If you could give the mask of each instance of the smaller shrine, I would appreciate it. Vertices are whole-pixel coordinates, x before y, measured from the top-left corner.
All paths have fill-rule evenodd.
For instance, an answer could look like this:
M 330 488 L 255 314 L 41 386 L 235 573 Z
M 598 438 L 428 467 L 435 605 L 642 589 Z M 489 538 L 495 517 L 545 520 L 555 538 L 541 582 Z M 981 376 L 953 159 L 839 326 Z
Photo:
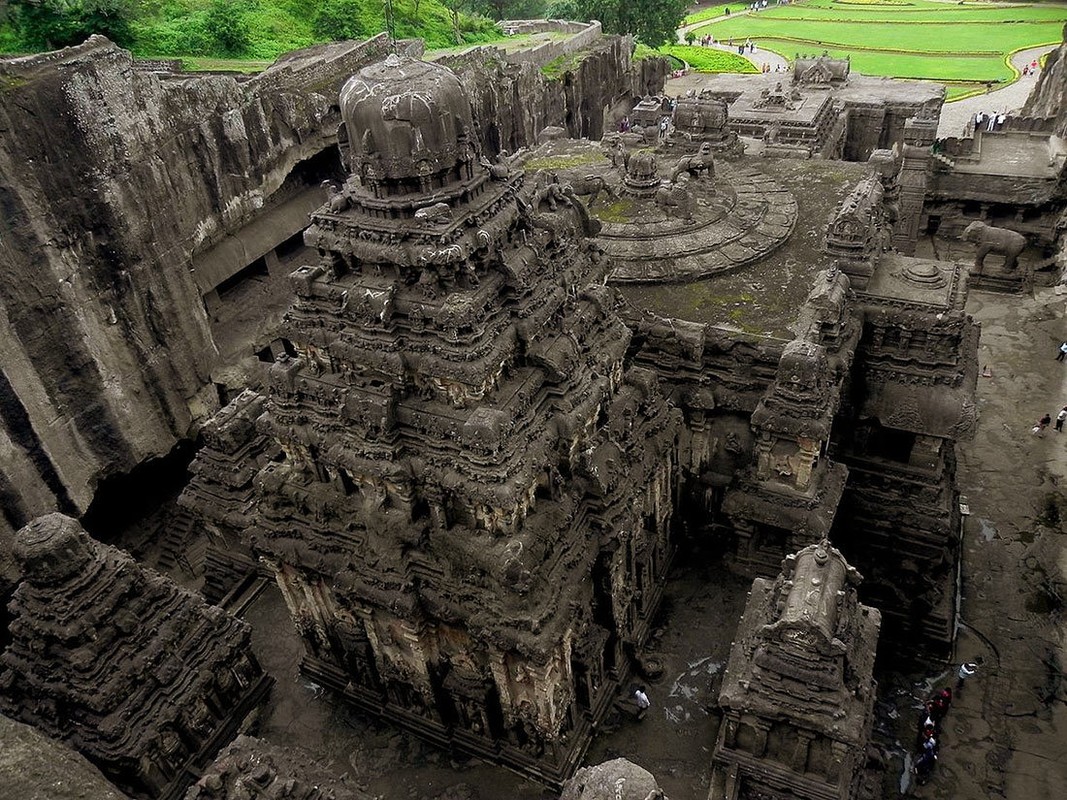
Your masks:
M 831 58 L 825 50 L 820 56 L 809 55 L 799 56 L 794 60 L 792 78 L 793 84 L 815 87 L 823 87 L 840 86 L 848 81 L 851 67 L 850 61 L 847 57 L 843 59 Z
M 689 90 L 685 95 L 677 98 L 671 120 L 671 130 L 667 138 L 669 145 L 682 151 L 694 151 L 707 144 L 717 153 L 740 154 L 743 150 L 736 134 L 728 127 L 728 112 L 726 102 L 706 90 Z
M 711 788 L 708 797 L 717 800 L 764 797 L 779 797 L 844 800 L 857 797 L 866 761 L 866 749 L 871 733 L 876 686 L 872 673 L 881 620 L 879 611 L 858 602 L 857 588 L 862 578 L 826 540 L 786 557 L 777 580 L 755 579 L 726 668 L 719 701 L 725 716 L 714 750 Z
M 14 553 L 24 579 L 12 598 L 11 642 L 0 658 L 0 711 L 29 724 L 81 752 L 124 792 L 138 798 L 176 800 L 217 751 L 235 736 L 244 721 L 265 698 L 272 683 L 252 656 L 249 626 L 156 573 L 140 566 L 121 550 L 93 541 L 75 519 L 56 513 L 38 518 L 17 533 Z

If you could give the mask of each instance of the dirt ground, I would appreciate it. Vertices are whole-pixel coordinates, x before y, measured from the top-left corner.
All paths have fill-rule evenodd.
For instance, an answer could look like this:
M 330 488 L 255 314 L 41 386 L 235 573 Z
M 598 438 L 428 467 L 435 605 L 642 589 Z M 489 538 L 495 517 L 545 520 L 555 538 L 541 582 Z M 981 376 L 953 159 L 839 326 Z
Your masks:
M 1064 657 L 1063 597 L 1067 594 L 1067 501 L 1060 486 L 1067 478 L 1067 436 L 1050 429 L 1040 438 L 1029 433 L 1036 419 L 1067 404 L 1067 364 L 1055 361 L 1057 346 L 1067 335 L 1063 321 L 1067 294 L 1045 287 L 1032 298 L 973 293 L 967 308 L 983 326 L 979 360 L 988 377 L 979 378 L 980 429 L 975 440 L 959 448 L 959 477 L 970 515 L 966 518 L 961 576 L 961 621 L 956 660 L 982 658 L 980 669 L 954 703 L 943 732 L 940 762 L 931 782 L 921 787 L 910 784 L 903 759 L 921 701 L 933 687 L 954 684 L 954 664 L 931 664 L 909 675 L 881 673 L 877 728 L 888 757 L 881 795 L 976 800 L 993 797 L 1040 800 L 1064 797 L 1067 784 L 1067 698 L 1062 681 Z M 707 792 L 711 751 L 719 720 L 713 706 L 717 675 L 721 673 L 748 585 L 715 566 L 716 557 L 690 553 L 674 571 L 666 595 L 662 626 L 651 648 L 667 667 L 662 678 L 648 685 L 653 708 L 641 723 L 617 711 L 604 722 L 586 760 L 590 764 L 623 755 L 653 772 L 672 800 L 704 800 Z M 505 770 L 473 760 L 459 761 L 387 726 L 338 707 L 297 673 L 300 648 L 276 589 L 271 587 L 249 611 L 257 655 L 279 682 L 259 733 L 277 743 L 304 746 L 378 797 L 436 800 L 541 800 L 555 795 Z

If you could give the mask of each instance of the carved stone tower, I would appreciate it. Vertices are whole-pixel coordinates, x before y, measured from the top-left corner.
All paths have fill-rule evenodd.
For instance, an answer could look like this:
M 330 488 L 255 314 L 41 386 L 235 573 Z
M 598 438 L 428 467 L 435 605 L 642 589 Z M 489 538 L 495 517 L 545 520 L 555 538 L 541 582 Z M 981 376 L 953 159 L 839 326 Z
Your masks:
M 249 626 L 156 573 L 143 569 L 122 551 L 93 541 L 75 520 L 57 513 L 36 519 L 17 533 L 15 554 L 24 577 L 12 600 L 11 643 L 0 658 L 0 710 L 79 750 L 123 790 L 134 796 L 176 800 L 218 750 L 233 738 L 245 717 L 263 700 L 273 681 L 263 675 L 251 652 Z
M 285 325 L 296 356 L 274 364 L 261 428 L 280 443 L 285 459 L 267 464 L 257 477 L 258 511 L 254 547 L 271 564 L 307 648 L 304 670 L 354 703 L 435 741 L 483 756 L 554 784 L 575 768 L 600 717 L 645 639 L 671 553 L 668 535 L 678 418 L 669 411 L 651 371 L 622 367 L 631 334 L 615 313 L 616 296 L 605 286 L 600 254 L 586 239 L 594 224 L 567 185 L 551 182 L 530 190 L 514 165 L 480 159 L 465 90 L 452 72 L 438 65 L 393 57 L 352 77 L 341 92 L 341 140 L 351 177 L 313 217 L 304 239 L 319 250 L 320 262 L 291 274 L 296 296 Z
M 843 800 L 856 797 L 871 731 L 876 685 L 872 676 L 880 624 L 880 612 L 858 603 L 856 588 L 862 578 L 825 540 L 786 558 L 778 580 L 755 579 L 731 652 L 719 700 L 725 715 L 713 756 L 712 785 L 708 800 L 734 800 L 751 797 Z

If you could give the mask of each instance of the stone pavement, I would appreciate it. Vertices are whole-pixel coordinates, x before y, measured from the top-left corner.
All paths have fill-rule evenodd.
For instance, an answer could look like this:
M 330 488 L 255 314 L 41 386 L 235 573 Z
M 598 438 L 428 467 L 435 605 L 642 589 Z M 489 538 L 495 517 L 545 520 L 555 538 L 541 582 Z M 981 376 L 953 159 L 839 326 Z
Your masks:
M 1023 77 L 1003 87 L 984 94 L 945 104 L 942 110 L 937 135 L 942 138 L 961 136 L 966 125 L 978 113 L 1008 113 L 1020 110 L 1037 80 L 1037 74 Z M 1059 45 L 1048 45 L 1020 51 L 1012 55 L 1012 64 L 1021 73 L 1023 67 Z
M 1067 432 L 1058 435 L 1051 428 L 1040 438 L 1029 433 L 1036 420 L 1046 412 L 1054 416 L 1067 402 L 1067 365 L 1055 361 L 1056 348 L 1065 337 L 1063 287 L 1038 289 L 1032 298 L 972 293 L 967 309 L 982 325 L 979 359 L 989 377 L 978 377 L 979 431 L 974 441 L 959 447 L 959 481 L 971 514 L 965 522 L 961 582 L 961 628 L 954 665 L 981 657 L 980 669 L 953 703 L 943 731 L 941 755 L 931 783 L 914 791 L 920 797 L 974 800 L 995 797 L 1047 800 L 1062 798 L 1067 779 L 1067 709 L 1063 675 L 1066 637 L 1062 617 L 1067 575 Z M 937 685 L 955 684 L 953 670 Z

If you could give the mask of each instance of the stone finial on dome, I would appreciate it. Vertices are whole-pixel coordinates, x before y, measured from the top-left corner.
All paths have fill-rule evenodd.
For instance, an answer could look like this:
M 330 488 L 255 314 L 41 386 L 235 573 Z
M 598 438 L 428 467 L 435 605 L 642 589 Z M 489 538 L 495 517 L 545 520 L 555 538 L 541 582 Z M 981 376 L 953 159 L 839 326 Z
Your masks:
M 79 572 L 90 560 L 92 556 L 88 536 L 77 520 L 59 513 L 53 513 L 35 519 L 17 532 L 14 550 L 14 555 L 22 573 L 29 582 L 35 585 L 46 585 L 59 583 Z
M 429 193 L 473 178 L 478 160 L 478 143 L 472 132 L 472 117 L 467 93 L 457 76 L 444 66 L 392 54 L 384 60 L 365 67 L 347 81 L 341 89 L 340 104 L 343 121 L 339 136 L 349 168 L 376 197 Z

